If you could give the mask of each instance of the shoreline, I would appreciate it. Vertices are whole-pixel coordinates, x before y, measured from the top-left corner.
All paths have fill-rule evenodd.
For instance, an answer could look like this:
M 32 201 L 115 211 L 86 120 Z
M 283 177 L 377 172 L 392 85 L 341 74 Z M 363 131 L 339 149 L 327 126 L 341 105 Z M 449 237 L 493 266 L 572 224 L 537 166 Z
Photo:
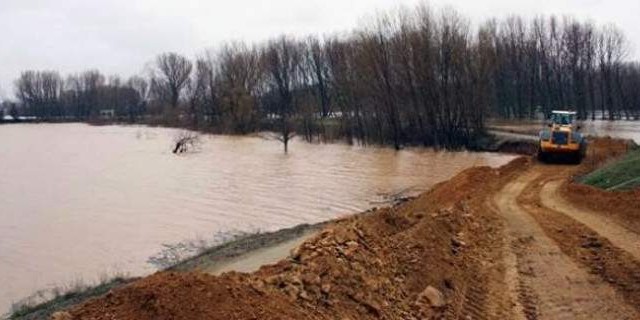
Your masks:
M 426 146 L 419 144 L 413 144 L 409 143 L 401 145 L 400 150 L 411 148 L 422 148 L 440 150 L 501 153 L 525 155 L 532 155 L 534 149 L 529 145 L 536 141 L 537 135 L 513 134 L 509 135 L 502 131 L 488 126 L 485 131 L 477 136 L 467 144 L 456 148 L 446 148 L 434 146 Z M 13 125 L 26 124 L 36 125 L 43 124 L 70 124 L 74 123 L 97 127 L 110 126 L 140 126 L 152 128 L 161 128 L 191 131 L 203 135 L 218 135 L 234 137 L 253 137 L 264 138 L 260 133 L 273 133 L 268 130 L 258 131 L 242 134 L 226 133 L 214 130 L 176 124 L 169 124 L 160 122 L 146 121 L 135 122 L 117 121 L 28 121 L 23 122 L 0 122 L 0 124 L 15 124 Z M 312 144 L 350 144 L 344 137 L 334 136 L 326 136 L 310 142 L 303 139 L 304 142 Z M 361 145 L 382 148 L 394 148 L 390 143 L 376 144 L 366 143 Z M 359 143 L 353 145 L 360 145 Z
M 199 271 L 213 273 L 212 271 L 219 266 L 246 258 L 256 252 L 265 249 L 288 243 L 297 240 L 306 239 L 319 231 L 334 220 L 313 224 L 301 224 L 290 228 L 286 228 L 271 232 L 250 234 L 231 241 L 205 250 L 201 253 L 193 257 L 188 258 L 168 268 L 158 271 L 173 271 L 180 272 Z
M 159 270 L 151 274 L 162 272 L 187 272 L 198 271 L 213 274 L 217 274 L 229 271 L 239 271 L 229 266 L 246 263 L 253 268 L 245 271 L 249 272 L 257 270 L 262 266 L 274 263 L 286 258 L 290 250 L 320 231 L 325 227 L 338 220 L 334 219 L 314 224 L 303 224 L 270 232 L 261 232 L 245 235 L 225 243 L 208 248 L 195 256 L 187 258 L 167 268 Z M 27 320 L 46 319 L 56 312 L 78 305 L 88 300 L 105 294 L 111 290 L 120 288 L 140 279 L 140 277 L 117 277 L 96 285 L 91 285 L 78 291 L 63 293 L 59 296 L 32 306 L 24 306 L 16 311 L 10 310 L 4 315 L 0 314 L 0 319 L 18 319 Z M 273 248 L 279 249 L 256 259 L 252 258 L 255 254 Z M 372 211 L 368 210 L 363 213 L 355 213 L 359 215 Z

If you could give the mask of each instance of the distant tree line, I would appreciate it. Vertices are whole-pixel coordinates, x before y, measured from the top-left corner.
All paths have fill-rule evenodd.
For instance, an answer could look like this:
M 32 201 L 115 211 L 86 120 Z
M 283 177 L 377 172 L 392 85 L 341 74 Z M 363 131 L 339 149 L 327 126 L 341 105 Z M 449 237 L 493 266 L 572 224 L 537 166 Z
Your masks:
M 573 108 L 581 119 L 591 118 L 595 120 L 598 114 L 603 119 L 640 119 L 640 63 L 628 61 L 629 47 L 622 32 L 611 25 L 600 28 L 589 22 L 583 23 L 570 18 L 559 19 L 555 17 L 534 19 L 528 23 L 518 17 L 511 17 L 502 22 L 490 21 L 480 29 L 480 38 L 486 37 L 492 44 L 491 54 L 494 58 L 495 64 L 492 69 L 492 75 L 495 95 L 494 112 L 501 117 L 532 117 L 537 109 L 547 113 L 554 108 Z
M 397 148 L 409 144 L 455 148 L 469 145 L 484 132 L 485 119 L 489 117 L 514 118 L 531 118 L 556 108 L 574 108 L 581 118 L 640 119 L 640 64 L 628 61 L 628 46 L 622 33 L 612 26 L 600 27 L 569 18 L 541 17 L 528 21 L 518 17 L 488 21 L 474 31 L 468 19 L 450 9 L 434 11 L 424 4 L 416 7 L 379 15 L 349 34 L 323 38 L 311 37 L 301 39 L 283 36 L 259 44 L 227 43 L 192 60 L 175 53 L 165 53 L 158 56 L 144 75 L 124 80 L 117 76 L 106 77 L 96 70 L 64 77 L 54 71 L 26 71 L 15 81 L 16 95 L 24 113 L 51 120 L 68 119 L 89 121 L 100 118 L 100 110 L 112 109 L 120 121 L 152 123 L 193 128 L 215 132 L 241 134 L 265 130 L 275 132 L 286 148 L 294 133 L 309 141 L 344 137 L 351 143 L 392 145 Z
M 107 78 L 95 69 L 78 74 L 70 75 L 64 79 L 57 71 L 24 71 L 15 82 L 15 94 L 21 105 L 22 114 L 33 116 L 46 120 L 89 120 L 93 117 L 97 117 L 100 109 L 114 109 L 117 114 L 134 121 L 144 113 L 147 100 L 147 96 L 144 88 L 147 84 L 147 80 L 135 76 L 125 83 L 117 76 Z

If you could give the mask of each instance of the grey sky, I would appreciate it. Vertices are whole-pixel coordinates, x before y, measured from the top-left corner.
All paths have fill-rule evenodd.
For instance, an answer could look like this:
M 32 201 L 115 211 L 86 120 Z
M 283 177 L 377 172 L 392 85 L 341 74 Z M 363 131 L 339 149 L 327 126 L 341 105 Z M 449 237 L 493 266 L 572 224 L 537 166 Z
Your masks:
M 260 40 L 284 33 L 293 35 L 330 33 L 348 30 L 356 26 L 363 17 L 379 10 L 393 8 L 402 4 L 413 5 L 421 0 L 243 0 L 222 1 L 212 0 L 114 0 L 108 1 L 84 0 L 0 0 L 0 97 L 12 96 L 14 79 L 25 69 L 42 69 L 57 70 L 64 73 L 77 72 L 90 68 L 100 69 L 103 73 L 127 76 L 141 72 L 145 64 L 157 54 L 166 51 L 174 51 L 193 56 L 225 40 Z M 636 49 L 640 47 L 639 0 L 432 0 L 431 4 L 436 7 L 452 6 L 476 23 L 486 18 L 517 14 L 529 17 L 539 14 L 571 15 L 581 19 L 591 19 L 598 23 L 614 23 L 623 30 Z M 633 50 L 632 57 L 639 58 L 638 50 Z

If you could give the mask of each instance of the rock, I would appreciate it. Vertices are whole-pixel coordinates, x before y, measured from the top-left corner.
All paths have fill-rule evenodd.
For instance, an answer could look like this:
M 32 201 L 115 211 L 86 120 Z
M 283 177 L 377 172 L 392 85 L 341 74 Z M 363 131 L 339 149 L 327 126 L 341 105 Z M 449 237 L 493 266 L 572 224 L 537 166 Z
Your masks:
M 417 304 L 421 304 L 425 302 L 429 304 L 432 307 L 439 308 L 444 306 L 447 304 L 444 295 L 437 289 L 429 285 L 418 297 Z
M 298 274 L 294 274 L 287 279 L 289 283 L 293 284 L 294 285 L 302 285 L 303 283 L 300 275 Z
M 359 247 L 359 243 L 355 241 L 351 240 L 346 242 L 346 246 L 351 248 L 355 247 L 355 248 Z
M 306 301 L 312 301 L 312 299 L 306 291 L 301 291 L 298 295 L 299 298 Z
M 251 287 L 257 292 L 261 294 L 265 294 L 266 293 L 265 288 L 265 283 L 264 283 L 261 281 L 255 281 L 251 283 Z M 206 294 L 207 298 L 211 298 L 214 296 L 210 292 Z
M 71 314 L 67 312 L 56 312 L 52 315 L 51 319 L 54 320 L 72 320 L 73 318 Z
M 302 284 L 303 283 L 306 287 L 306 285 L 317 286 L 321 284 L 321 280 L 320 276 L 314 273 L 305 273 L 301 275 Z
M 454 247 L 465 247 L 467 244 L 463 241 L 455 237 L 451 239 L 451 242 Z
M 365 234 L 364 233 L 361 229 L 357 228 L 354 228 L 355 233 L 362 239 L 365 238 Z

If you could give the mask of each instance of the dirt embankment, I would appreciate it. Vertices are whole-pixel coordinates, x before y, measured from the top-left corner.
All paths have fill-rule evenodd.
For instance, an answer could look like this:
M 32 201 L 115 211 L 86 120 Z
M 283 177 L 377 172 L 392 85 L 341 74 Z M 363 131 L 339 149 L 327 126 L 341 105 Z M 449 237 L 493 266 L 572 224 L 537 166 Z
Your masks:
M 67 315 L 75 319 L 192 319 L 197 318 L 220 319 L 265 319 L 416 318 L 458 314 L 508 313 L 509 302 L 491 298 L 489 292 L 500 292 L 500 273 L 495 266 L 484 262 L 499 259 L 500 252 L 493 250 L 501 240 L 499 221 L 496 216 L 479 209 L 488 190 L 499 187 L 499 181 L 508 179 L 525 160 L 521 160 L 501 169 L 475 168 L 465 172 L 411 202 L 338 221 L 298 248 L 289 259 L 251 274 L 228 273 L 218 277 L 197 273 L 159 273 L 71 310 Z
M 601 213 L 640 234 L 640 189 L 626 191 L 610 192 L 594 187 L 575 182 L 573 179 L 569 179 L 562 185 L 561 192 L 564 197 L 577 207 L 584 210 L 594 210 Z M 594 170 L 610 161 L 619 158 L 636 145 L 633 142 L 609 138 L 601 138 L 591 141 L 589 155 L 584 164 L 571 173 L 572 177 L 578 177 Z
M 601 319 L 640 319 L 640 263 L 633 250 L 637 233 L 629 233 L 626 238 L 613 236 L 618 220 L 607 229 L 592 223 L 598 219 L 611 220 L 607 210 L 593 206 L 586 216 L 572 206 L 559 204 L 561 200 L 579 197 L 570 182 L 572 178 L 619 151 L 617 141 L 593 143 L 593 151 L 583 166 L 541 165 L 523 157 L 499 169 L 483 167 L 465 171 L 414 200 L 389 208 L 373 211 L 335 222 L 294 250 L 288 259 L 251 273 L 232 272 L 217 276 L 194 272 L 161 272 L 57 315 L 58 319 L 427 319 L 553 319 L 562 318 Z M 541 198 L 541 194 L 551 187 L 563 189 L 562 198 Z M 630 195 L 621 195 L 622 202 Z

